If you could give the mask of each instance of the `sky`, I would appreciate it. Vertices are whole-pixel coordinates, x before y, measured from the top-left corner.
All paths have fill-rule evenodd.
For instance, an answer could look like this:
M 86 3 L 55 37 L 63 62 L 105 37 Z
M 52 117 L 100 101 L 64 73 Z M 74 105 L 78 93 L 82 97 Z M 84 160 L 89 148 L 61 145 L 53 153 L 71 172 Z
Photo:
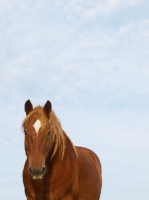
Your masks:
M 22 178 L 22 171 L 26 157 L 24 150 L 24 135 L 21 124 L 25 116 L 24 103 L 29 98 L 34 106 L 40 105 L 44 106 L 47 100 L 51 101 L 53 109 L 60 120 L 63 128 L 75 145 L 90 148 L 99 156 L 102 166 L 103 187 L 100 200 L 149 200 L 149 109 L 148 105 L 149 97 L 149 0 L 85 0 L 57 0 L 53 1 L 49 0 L 0 0 L 0 158 L 1 162 L 0 179 L 0 199 L 7 200 L 13 199 L 20 200 L 26 200 Z

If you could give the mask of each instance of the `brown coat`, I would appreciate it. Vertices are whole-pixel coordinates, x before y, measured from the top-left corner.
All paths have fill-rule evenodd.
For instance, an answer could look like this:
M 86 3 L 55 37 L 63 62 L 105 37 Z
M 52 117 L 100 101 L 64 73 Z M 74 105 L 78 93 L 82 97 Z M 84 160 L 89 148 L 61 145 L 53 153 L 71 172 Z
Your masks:
M 100 162 L 96 154 L 92 151 L 88 149 L 81 147 L 75 147 L 64 131 L 62 130 L 61 125 L 55 114 L 51 109 L 51 105 L 48 100 L 43 108 L 39 106 L 33 109 L 31 102 L 28 100 L 25 105 L 25 109 L 27 116 L 23 122 L 23 127 L 26 135 L 25 138 L 25 149 L 27 157 L 24 168 L 23 173 L 23 179 L 27 200 L 98 200 L 100 197 L 102 183 L 101 172 L 101 167 Z M 38 129 L 38 134 L 34 127 L 36 121 L 40 121 Z

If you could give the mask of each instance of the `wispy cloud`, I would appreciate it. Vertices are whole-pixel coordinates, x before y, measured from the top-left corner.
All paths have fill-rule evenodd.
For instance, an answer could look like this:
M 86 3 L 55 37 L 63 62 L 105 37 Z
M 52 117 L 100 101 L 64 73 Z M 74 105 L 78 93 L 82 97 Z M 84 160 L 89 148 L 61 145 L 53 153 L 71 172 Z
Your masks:
M 0 9 L 0 15 L 1 15 L 11 10 L 12 10 L 12 5 L 10 1 L 8 0 L 4 1 L 6 0 L 1 0 L 0 3 L 1 4 Z
M 68 3 L 66 4 L 61 3 L 63 2 L 55 1 L 55 3 L 51 5 L 50 4 L 44 4 L 45 7 L 43 8 L 47 9 L 47 7 L 52 10 L 56 10 L 60 8 L 63 14 L 66 14 L 67 19 L 73 18 L 77 16 L 80 20 L 84 20 L 96 18 L 99 15 L 107 15 L 115 12 L 121 9 L 126 7 L 130 7 L 141 4 L 142 3 L 146 1 L 142 0 L 133 0 L 129 1 L 129 0 L 124 1 L 118 0 L 103 0 L 99 2 L 95 1 L 92 1 L 88 0 L 84 2 L 85 1 L 77 1 L 71 0 L 66 2 Z M 39 4 L 40 6 L 40 3 Z

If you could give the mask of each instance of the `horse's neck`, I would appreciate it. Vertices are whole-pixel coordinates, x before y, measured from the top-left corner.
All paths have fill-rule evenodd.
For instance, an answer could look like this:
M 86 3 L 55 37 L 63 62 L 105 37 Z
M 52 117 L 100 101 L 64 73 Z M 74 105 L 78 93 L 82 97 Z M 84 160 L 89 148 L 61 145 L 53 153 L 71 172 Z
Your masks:
M 62 157 L 62 152 L 60 152 L 60 148 L 58 148 L 54 156 L 53 157 L 54 147 L 55 144 L 54 143 L 50 151 L 49 152 L 47 159 L 48 163 L 50 162 L 52 164 L 56 162 L 57 163 L 63 161 L 63 160 L 68 158 L 65 158 L 73 154 L 77 154 L 76 153 L 74 149 L 73 145 L 71 141 L 66 134 L 67 133 L 64 133 L 65 141 L 64 139 L 65 143 L 65 149 L 64 154 Z

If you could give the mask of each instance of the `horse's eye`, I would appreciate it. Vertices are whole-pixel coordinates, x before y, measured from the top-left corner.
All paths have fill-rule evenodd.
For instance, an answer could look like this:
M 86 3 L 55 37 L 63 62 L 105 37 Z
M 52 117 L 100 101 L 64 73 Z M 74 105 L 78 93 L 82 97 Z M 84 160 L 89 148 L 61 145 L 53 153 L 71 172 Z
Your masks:
M 27 135 L 27 134 L 24 130 L 24 134 Z
M 50 136 L 50 130 L 48 133 L 48 136 Z

